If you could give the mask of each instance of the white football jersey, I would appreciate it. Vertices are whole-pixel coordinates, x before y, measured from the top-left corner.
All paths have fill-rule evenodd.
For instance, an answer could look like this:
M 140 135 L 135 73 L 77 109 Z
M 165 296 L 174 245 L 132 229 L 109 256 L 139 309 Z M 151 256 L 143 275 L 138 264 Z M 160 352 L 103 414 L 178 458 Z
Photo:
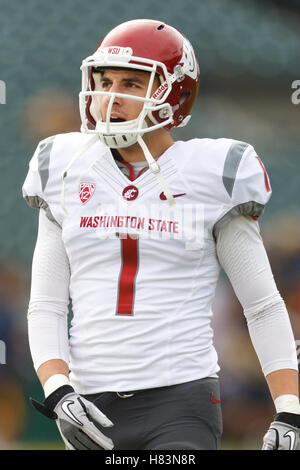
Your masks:
M 61 226 L 63 240 L 69 260 L 71 273 L 70 287 L 73 315 L 70 331 L 70 379 L 77 392 L 85 394 L 106 391 L 128 391 L 176 384 L 215 375 L 219 370 L 217 355 L 213 345 L 213 334 L 211 326 L 211 306 L 220 269 L 215 247 L 217 231 L 233 217 L 245 213 L 258 218 L 271 194 L 269 179 L 262 163 L 250 144 L 229 139 L 197 139 L 175 142 L 158 160 L 161 171 L 174 197 L 175 207 L 170 206 L 155 175 L 148 168 L 131 182 L 117 164 L 109 148 L 98 141 L 75 161 L 66 174 L 64 200 L 65 212 L 61 204 L 63 171 L 77 151 L 91 137 L 78 133 L 69 133 L 48 138 L 40 143 L 30 163 L 30 169 L 23 187 L 23 195 L 32 207 L 44 207 L 50 219 Z

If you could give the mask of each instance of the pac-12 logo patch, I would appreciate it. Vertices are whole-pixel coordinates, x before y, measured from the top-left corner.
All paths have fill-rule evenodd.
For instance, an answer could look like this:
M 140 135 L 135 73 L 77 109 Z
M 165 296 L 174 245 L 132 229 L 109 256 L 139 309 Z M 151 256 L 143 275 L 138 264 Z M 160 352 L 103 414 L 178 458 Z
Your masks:
M 90 199 L 94 192 L 95 188 L 95 183 L 87 182 L 81 182 L 79 186 L 79 196 L 82 203 L 84 204 Z
M 130 186 L 125 187 L 122 193 L 122 194 L 124 198 L 125 199 L 129 201 L 133 200 L 137 198 L 139 192 L 137 187 L 133 185 L 128 185 Z

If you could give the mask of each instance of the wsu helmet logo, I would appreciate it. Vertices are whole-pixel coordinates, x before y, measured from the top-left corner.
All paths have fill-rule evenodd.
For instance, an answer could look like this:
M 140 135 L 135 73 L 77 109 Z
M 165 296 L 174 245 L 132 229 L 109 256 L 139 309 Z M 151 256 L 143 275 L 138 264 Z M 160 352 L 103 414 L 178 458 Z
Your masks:
M 82 203 L 84 204 L 90 199 L 94 192 L 95 188 L 95 183 L 87 182 L 81 182 L 79 186 L 79 196 Z
M 138 194 L 139 193 L 138 188 L 133 185 L 131 185 L 126 187 L 125 187 L 122 193 L 122 194 L 124 198 L 125 199 L 129 201 L 133 200 L 137 198 Z
M 189 64 L 189 69 L 186 73 L 186 75 L 190 76 L 192 79 L 196 80 L 198 75 L 200 72 L 198 63 L 192 46 L 190 42 L 185 38 L 183 42 L 183 53 L 182 57 L 180 61 L 180 65 L 185 65 L 186 63 Z

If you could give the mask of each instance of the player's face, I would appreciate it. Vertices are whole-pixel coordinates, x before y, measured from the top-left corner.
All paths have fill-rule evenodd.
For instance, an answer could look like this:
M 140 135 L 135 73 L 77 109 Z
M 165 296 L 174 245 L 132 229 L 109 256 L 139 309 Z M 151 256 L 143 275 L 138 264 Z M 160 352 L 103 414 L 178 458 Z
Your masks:
M 123 70 L 107 69 L 99 77 L 100 81 L 99 86 L 100 91 L 103 91 L 127 94 L 134 96 L 145 97 L 147 92 L 150 77 L 150 73 L 141 71 L 132 70 Z M 120 122 L 120 120 L 132 120 L 137 118 L 143 107 L 144 102 L 116 96 L 113 103 L 111 113 L 111 122 Z M 100 96 L 100 108 L 103 121 L 106 121 L 106 117 L 108 106 L 109 106 L 110 96 Z M 159 81 L 158 77 L 155 77 L 152 88 L 151 96 L 159 86 Z

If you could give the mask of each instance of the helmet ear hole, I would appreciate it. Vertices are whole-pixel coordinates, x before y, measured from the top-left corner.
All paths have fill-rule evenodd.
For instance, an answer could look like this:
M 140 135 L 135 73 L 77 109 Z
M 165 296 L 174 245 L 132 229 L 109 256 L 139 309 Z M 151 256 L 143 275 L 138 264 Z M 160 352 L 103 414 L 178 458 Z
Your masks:
M 186 91 L 182 93 L 179 100 L 179 104 L 182 105 L 190 95 L 190 92 L 188 91 Z

